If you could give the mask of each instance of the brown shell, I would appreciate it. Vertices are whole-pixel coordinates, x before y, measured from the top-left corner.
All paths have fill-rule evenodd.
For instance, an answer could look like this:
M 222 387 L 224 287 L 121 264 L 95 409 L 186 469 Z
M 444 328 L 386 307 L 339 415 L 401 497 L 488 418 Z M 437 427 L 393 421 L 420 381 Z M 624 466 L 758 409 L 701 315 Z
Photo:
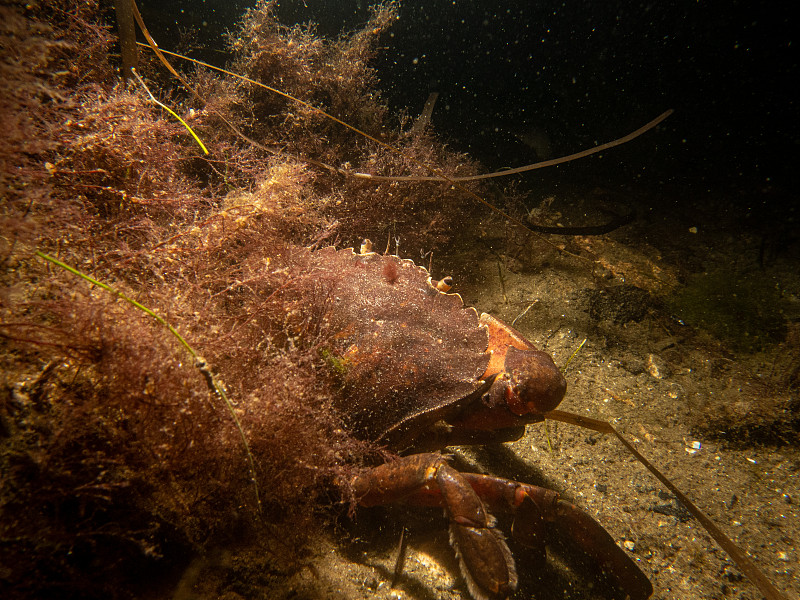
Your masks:
M 312 261 L 316 276 L 329 283 L 325 314 L 320 332 L 327 343 L 323 353 L 341 378 L 342 388 L 338 404 L 353 432 L 359 437 L 396 445 L 405 443 L 450 412 L 464 399 L 483 387 L 480 379 L 489 362 L 487 329 L 480 325 L 475 308 L 465 308 L 459 295 L 439 292 L 432 284 L 428 272 L 411 261 L 377 253 L 356 254 L 352 249 L 340 250 L 327 248 L 314 253 Z

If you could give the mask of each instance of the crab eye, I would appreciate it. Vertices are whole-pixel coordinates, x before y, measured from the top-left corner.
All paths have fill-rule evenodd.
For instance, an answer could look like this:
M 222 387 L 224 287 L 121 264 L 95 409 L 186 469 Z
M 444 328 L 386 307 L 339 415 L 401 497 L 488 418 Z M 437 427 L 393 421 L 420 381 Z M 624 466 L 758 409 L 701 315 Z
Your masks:
M 505 371 L 509 374 L 511 387 L 520 402 L 524 404 L 529 413 L 541 414 L 556 408 L 563 398 L 566 390 L 566 381 L 561 372 L 547 353 L 536 350 L 521 350 L 510 346 L 505 359 Z

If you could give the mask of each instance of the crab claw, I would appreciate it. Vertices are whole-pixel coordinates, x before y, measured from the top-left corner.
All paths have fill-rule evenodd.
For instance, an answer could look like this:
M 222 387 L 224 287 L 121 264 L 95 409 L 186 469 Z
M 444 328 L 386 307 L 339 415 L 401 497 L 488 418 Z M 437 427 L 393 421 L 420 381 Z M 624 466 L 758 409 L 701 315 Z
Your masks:
M 518 580 L 513 558 L 502 534 L 495 526 L 495 519 L 486 509 L 481 499 L 464 476 L 449 465 L 438 452 L 407 456 L 362 472 L 350 481 L 351 488 L 362 506 L 381 505 L 405 499 L 413 504 L 443 507 L 450 521 L 450 539 L 458 558 L 460 569 L 472 597 L 476 600 L 504 600 L 516 590 Z
M 556 529 L 561 539 L 570 540 L 592 559 L 596 565 L 624 591 L 630 600 L 645 600 L 653 594 L 652 584 L 624 549 L 619 547 L 609 533 L 595 520 L 585 512 L 572 504 L 560 499 L 559 494 L 549 489 L 482 474 L 462 473 L 462 477 L 470 484 L 489 509 L 496 513 L 509 512 L 514 515 L 513 535 L 516 540 L 531 547 L 539 553 L 540 559 L 544 559 L 544 545 L 545 529 Z
M 517 416 L 542 414 L 556 408 L 563 398 L 566 391 L 566 381 L 558 368 L 548 354 L 539 350 L 518 331 L 488 314 L 483 312 L 479 323 L 487 329 L 489 336 L 490 361 L 483 376 L 484 381 L 493 374 L 500 374 L 499 382 L 505 383 L 505 402 L 510 410 Z
M 469 484 L 455 469 L 444 463 L 438 468 L 436 478 L 450 521 L 450 539 L 459 560 L 460 569 L 472 596 L 477 600 L 506 598 L 517 589 L 517 576 L 513 558 L 500 532 L 495 528 L 495 518 L 486 511 L 481 500 Z
M 516 415 L 531 414 L 541 414 L 555 409 L 562 400 L 566 391 L 566 380 L 561 372 L 547 353 L 537 350 L 521 350 L 512 346 L 507 349 L 504 366 L 509 378 L 509 391 L 511 396 L 508 400 L 509 407 Z
M 653 587 L 649 580 L 622 548 L 620 548 L 606 530 L 596 521 L 581 509 L 563 500 L 558 500 L 555 507 L 556 518 L 551 522 L 566 536 L 571 539 L 598 564 L 605 573 L 613 578 L 632 600 L 645 600 L 653 594 Z

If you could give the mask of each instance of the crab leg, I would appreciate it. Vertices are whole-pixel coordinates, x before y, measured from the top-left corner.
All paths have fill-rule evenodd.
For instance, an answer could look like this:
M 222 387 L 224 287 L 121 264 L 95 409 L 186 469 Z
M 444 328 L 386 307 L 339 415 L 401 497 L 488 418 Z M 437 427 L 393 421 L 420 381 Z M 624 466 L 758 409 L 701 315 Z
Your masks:
M 436 498 L 432 505 L 444 507 L 450 521 L 450 538 L 458 557 L 461 570 L 471 594 L 477 600 L 504 599 L 516 590 L 517 576 L 512 556 L 501 533 L 495 527 L 495 520 L 464 476 L 450 466 L 439 453 L 410 455 L 363 472 L 352 479 L 351 484 L 360 504 L 367 506 L 382 505 L 408 498 Z

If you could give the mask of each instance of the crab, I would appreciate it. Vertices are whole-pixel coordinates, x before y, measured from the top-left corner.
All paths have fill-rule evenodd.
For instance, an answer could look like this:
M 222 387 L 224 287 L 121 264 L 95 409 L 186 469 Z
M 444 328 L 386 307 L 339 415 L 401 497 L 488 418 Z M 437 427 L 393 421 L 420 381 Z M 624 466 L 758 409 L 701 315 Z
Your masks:
M 515 591 L 518 579 L 514 559 L 492 513 L 513 514 L 513 538 L 537 549 L 544 557 L 544 529 L 551 523 L 571 537 L 632 600 L 649 598 L 654 588 L 636 564 L 596 520 L 549 489 L 482 474 L 458 472 L 440 451 L 448 446 L 512 441 L 521 437 L 527 424 L 543 421 L 559 405 L 566 391 L 566 379 L 548 354 L 539 350 L 517 331 L 488 314 L 465 307 L 460 295 L 446 292 L 449 281 L 434 282 L 427 271 L 410 260 L 371 252 L 367 243 L 360 252 L 327 248 L 311 253 L 311 273 L 326 289 L 325 309 L 319 330 L 328 341 L 324 354 L 334 366 L 342 388 L 336 403 L 352 435 L 381 445 L 399 455 L 395 460 L 360 470 L 343 483 L 362 506 L 384 505 L 400 501 L 417 505 L 443 507 L 449 520 L 450 538 L 469 592 L 477 600 L 506 598 Z

